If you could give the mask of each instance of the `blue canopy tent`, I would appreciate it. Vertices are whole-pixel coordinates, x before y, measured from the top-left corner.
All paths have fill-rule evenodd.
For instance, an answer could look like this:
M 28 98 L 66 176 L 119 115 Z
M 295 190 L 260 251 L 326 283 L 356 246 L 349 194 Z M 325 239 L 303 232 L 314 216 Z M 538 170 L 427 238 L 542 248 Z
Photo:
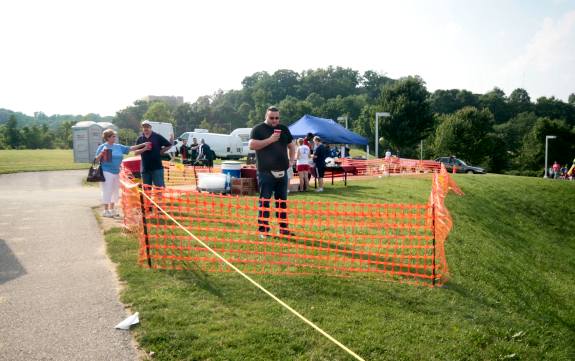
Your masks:
M 368 139 L 345 128 L 333 120 L 311 116 L 307 114 L 288 127 L 294 138 L 305 138 L 308 133 L 312 133 L 320 137 L 324 143 L 333 144 L 347 144 L 368 145 Z

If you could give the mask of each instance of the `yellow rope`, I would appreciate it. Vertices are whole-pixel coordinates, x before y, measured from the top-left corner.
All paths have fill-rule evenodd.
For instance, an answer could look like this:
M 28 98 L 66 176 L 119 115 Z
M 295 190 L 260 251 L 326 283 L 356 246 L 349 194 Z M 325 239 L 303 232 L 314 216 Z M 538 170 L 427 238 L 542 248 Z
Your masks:
M 191 237 L 204 247 L 239 274 L 277 302 L 313 328 L 338 346 L 356 359 L 361 361 L 365 361 L 364 359 L 355 353 L 333 337 L 291 307 L 240 270 L 198 238 L 160 207 L 159 205 L 140 189 L 138 190 L 158 209 L 183 230 Z

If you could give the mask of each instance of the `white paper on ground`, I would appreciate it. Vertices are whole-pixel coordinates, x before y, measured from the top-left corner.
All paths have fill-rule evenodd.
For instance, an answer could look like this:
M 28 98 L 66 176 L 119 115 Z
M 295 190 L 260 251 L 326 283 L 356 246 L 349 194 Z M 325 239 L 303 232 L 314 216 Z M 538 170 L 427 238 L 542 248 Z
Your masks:
M 139 323 L 139 313 L 137 312 L 132 315 L 128 317 L 116 325 L 115 328 L 118 329 L 126 330 L 130 329 L 130 326 Z

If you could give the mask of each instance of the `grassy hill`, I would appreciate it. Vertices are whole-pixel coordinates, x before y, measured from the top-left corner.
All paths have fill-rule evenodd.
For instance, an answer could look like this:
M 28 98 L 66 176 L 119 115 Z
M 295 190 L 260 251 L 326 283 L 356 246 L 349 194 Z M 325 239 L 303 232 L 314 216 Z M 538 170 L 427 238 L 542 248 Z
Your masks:
M 575 231 L 575 182 L 494 175 L 455 175 L 454 179 L 466 194 L 462 198 L 450 193 L 446 202 L 454 221 L 454 227 L 445 247 L 452 278 L 444 288 L 432 289 L 378 281 L 331 278 L 320 276 L 253 276 L 261 284 L 358 354 L 368 360 L 575 360 Z M 134 237 L 123 235 L 118 228 L 106 233 L 109 254 L 118 265 L 120 278 L 127 283 L 122 293 L 122 300 L 140 313 L 141 324 L 134 329 L 136 338 L 145 351 L 154 351 L 156 360 L 351 360 L 350 356 L 281 307 L 242 278 L 234 274 L 205 274 L 188 271 L 171 272 L 145 270 L 136 265 L 137 243 Z M 326 193 L 293 197 L 350 201 L 368 199 L 384 202 L 427 202 L 430 188 L 430 177 L 389 177 L 365 182 L 351 180 L 347 189 L 341 184 L 326 187 Z
M 73 151 L 69 149 L 39 149 L 37 150 L 0 150 L 0 174 L 34 171 L 64 170 L 77 169 L 88 169 L 90 164 L 84 163 L 74 163 L 73 158 Z

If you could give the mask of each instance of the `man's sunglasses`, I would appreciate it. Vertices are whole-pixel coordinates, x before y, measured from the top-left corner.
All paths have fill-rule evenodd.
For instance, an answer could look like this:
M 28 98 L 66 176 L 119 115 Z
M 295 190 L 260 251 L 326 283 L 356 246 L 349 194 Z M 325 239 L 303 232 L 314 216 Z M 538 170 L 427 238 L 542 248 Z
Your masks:
M 279 115 L 278 117 L 269 117 L 270 120 L 279 120 L 280 119 Z

